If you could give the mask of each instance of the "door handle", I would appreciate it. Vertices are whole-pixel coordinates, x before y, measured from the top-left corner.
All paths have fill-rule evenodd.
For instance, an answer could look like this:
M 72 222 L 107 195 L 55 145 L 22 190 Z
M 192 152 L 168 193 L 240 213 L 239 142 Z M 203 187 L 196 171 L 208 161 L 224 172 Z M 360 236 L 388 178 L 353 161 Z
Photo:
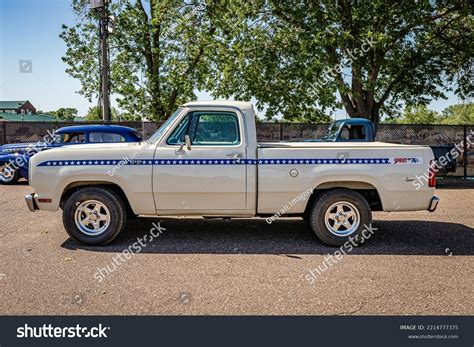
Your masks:
M 231 159 L 238 160 L 242 159 L 243 156 L 242 153 L 230 153 L 232 154 L 228 154 L 227 157 L 229 157 Z

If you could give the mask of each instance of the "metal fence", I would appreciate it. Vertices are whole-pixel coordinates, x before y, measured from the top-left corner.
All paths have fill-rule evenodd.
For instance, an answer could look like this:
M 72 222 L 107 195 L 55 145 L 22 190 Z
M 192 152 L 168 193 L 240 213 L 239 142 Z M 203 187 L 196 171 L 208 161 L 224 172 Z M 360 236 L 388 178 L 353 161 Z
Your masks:
M 457 168 L 456 172 L 449 173 L 448 176 L 469 177 L 474 177 L 474 145 L 469 146 L 470 141 L 474 141 L 474 125 L 429 125 L 379 124 L 377 132 L 377 140 L 380 141 L 393 143 L 437 146 L 463 144 L 461 155 L 457 159 Z M 0 121 L 0 143 L 33 142 L 41 140 L 47 133 L 64 126 L 83 124 L 102 124 L 98 122 L 44 122 Z M 328 124 L 286 123 L 257 123 L 257 137 L 259 141 L 276 141 L 302 139 L 312 139 L 321 138 L 328 128 Z M 146 138 L 155 132 L 161 124 L 153 122 L 119 122 L 114 124 L 127 126 L 137 129 Z
M 461 145 L 461 153 L 457 159 L 457 166 L 456 171 L 447 173 L 446 176 L 461 177 L 467 178 L 474 177 L 474 126 L 466 125 L 431 125 L 409 124 L 379 124 L 377 131 L 376 141 L 404 144 L 435 146 Z M 259 141 L 275 141 L 301 139 L 314 139 L 321 138 L 327 130 L 328 124 L 285 123 L 284 123 L 257 123 L 257 136 Z M 473 144 L 469 145 L 472 140 Z
M 99 122 L 68 122 L 64 121 L 60 122 L 36 122 L 14 121 L 0 121 L 0 143 L 34 142 L 39 141 L 50 132 L 62 127 L 76 125 L 99 124 L 106 124 Z M 139 122 L 141 121 L 134 122 L 130 122 L 122 122 L 112 123 L 118 125 L 127 126 L 138 130 L 145 138 L 150 136 L 157 130 L 161 123 L 147 122 Z

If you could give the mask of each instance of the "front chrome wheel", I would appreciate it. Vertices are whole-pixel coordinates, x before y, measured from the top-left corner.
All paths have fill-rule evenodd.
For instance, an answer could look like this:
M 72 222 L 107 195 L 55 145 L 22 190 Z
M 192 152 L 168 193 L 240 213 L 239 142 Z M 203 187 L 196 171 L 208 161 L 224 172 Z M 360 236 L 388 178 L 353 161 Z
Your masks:
M 69 236 L 76 241 L 88 245 L 104 245 L 112 242 L 125 227 L 127 219 L 127 207 L 125 202 L 120 195 L 108 187 L 94 186 L 80 188 L 69 196 L 65 201 L 63 205 L 63 212 L 62 216 L 63 224 Z
M 341 201 L 333 204 L 326 210 L 325 217 L 325 224 L 329 232 L 334 235 L 342 237 L 351 235 L 353 233 L 357 230 L 360 224 L 360 215 L 358 210 L 353 204 L 346 201 Z
M 75 223 L 78 229 L 83 233 L 89 236 L 97 236 L 101 234 L 106 231 L 110 224 L 111 216 L 108 208 L 102 202 L 95 200 L 89 200 L 81 203 L 77 206 L 75 214 Z
M 15 169 L 11 168 L 10 165 L 6 164 L 2 164 L 4 165 L 0 165 L 0 181 L 7 183 L 12 181 L 15 177 Z

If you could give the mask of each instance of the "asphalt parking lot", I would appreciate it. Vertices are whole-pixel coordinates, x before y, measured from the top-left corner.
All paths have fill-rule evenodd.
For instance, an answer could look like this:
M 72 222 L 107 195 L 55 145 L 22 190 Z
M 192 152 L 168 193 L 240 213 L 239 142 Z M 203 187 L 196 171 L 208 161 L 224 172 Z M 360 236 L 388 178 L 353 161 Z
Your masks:
M 375 234 L 368 243 L 354 250 L 320 275 L 312 286 L 305 278 L 309 270 L 321 265 L 325 255 L 336 250 L 324 246 L 313 235 L 303 220 L 281 219 L 269 226 L 264 220 L 218 220 L 163 218 L 160 224 L 166 230 L 143 248 L 142 252 L 121 263 L 99 281 L 96 274 L 99 268 L 110 268 L 117 253 L 132 246 L 139 236 L 145 236 L 160 219 L 142 218 L 128 222 L 127 228 L 112 245 L 104 247 L 86 247 L 71 241 L 63 229 L 60 213 L 29 212 L 22 197 L 32 190 L 25 184 L 17 186 L 0 186 L 0 314 L 162 314 L 166 315 L 197 314 L 239 315 L 258 314 L 304 315 L 308 314 L 415 315 L 474 315 L 474 212 L 473 207 L 474 187 L 437 190 L 441 202 L 436 213 L 420 212 L 391 214 L 374 213 Z

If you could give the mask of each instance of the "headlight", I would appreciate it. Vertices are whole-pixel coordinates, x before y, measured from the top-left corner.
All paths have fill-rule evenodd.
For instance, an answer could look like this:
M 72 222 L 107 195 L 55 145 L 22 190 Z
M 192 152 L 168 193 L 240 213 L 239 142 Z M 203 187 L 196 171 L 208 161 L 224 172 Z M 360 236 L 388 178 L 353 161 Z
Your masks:
M 18 151 L 14 149 L 13 149 L 3 149 L 3 152 L 10 153 L 14 153 Z

